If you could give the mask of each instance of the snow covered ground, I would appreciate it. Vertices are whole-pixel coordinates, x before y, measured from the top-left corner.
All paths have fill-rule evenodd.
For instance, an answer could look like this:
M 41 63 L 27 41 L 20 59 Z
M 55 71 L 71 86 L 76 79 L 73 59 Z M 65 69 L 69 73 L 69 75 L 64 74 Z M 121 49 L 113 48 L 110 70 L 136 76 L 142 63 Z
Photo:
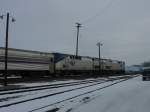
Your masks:
M 79 104 L 74 107 L 70 108 L 70 111 L 73 112 L 149 112 L 150 110 L 150 81 L 142 81 L 141 77 L 140 77 L 129 80 L 121 83 L 105 89 L 96 93 L 89 95 L 89 101 L 86 102 L 79 105 Z M 92 98 L 91 97 L 92 95 L 96 95 Z
M 0 95 L 0 105 L 8 104 L 11 103 L 15 102 L 29 99 L 42 96 L 46 95 L 53 94 L 60 92 L 69 90 L 77 88 L 79 88 L 95 84 L 97 84 L 97 82 L 92 82 L 94 83 L 83 84 L 71 86 L 67 86 L 58 88 L 45 89 L 43 90 L 33 91 L 21 93 L 9 94 L 4 95 Z M 102 82 L 104 81 L 100 81 L 98 82 Z
M 80 90 L 70 92 L 58 95 L 55 97 L 49 97 L 28 102 L 4 108 L 0 108 L 0 112 L 29 112 L 32 110 L 36 112 L 149 112 L 150 108 L 149 103 L 150 105 L 150 81 L 142 81 L 141 77 L 139 75 L 139 77 L 131 79 L 127 81 L 119 83 L 110 87 L 84 95 L 69 100 L 64 102 L 52 105 L 49 104 L 60 101 L 65 98 L 69 98 L 78 94 L 93 90 L 97 88 L 105 86 L 111 83 L 113 82 L 104 83 L 106 84 L 101 84 Z M 34 110 L 35 109 L 44 106 L 46 106 L 45 107 L 38 110 Z

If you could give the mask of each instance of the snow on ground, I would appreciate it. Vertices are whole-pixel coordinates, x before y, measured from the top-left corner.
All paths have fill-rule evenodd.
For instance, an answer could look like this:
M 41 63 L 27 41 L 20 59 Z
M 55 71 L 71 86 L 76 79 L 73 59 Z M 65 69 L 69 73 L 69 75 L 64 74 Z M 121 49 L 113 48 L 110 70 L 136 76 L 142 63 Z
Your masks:
M 58 95 L 54 97 L 49 97 L 42 99 L 32 101 L 4 108 L 0 108 L 0 112 L 27 112 L 34 109 L 45 106 L 47 107 L 36 111 L 34 112 L 149 112 L 150 108 L 149 103 L 150 105 L 150 81 L 142 81 L 141 77 L 139 75 L 139 77 L 131 79 L 127 81 L 122 82 L 107 88 L 88 94 L 79 97 L 74 99 L 57 104 L 53 105 L 49 105 L 57 101 L 61 101 L 63 99 L 69 98 L 78 94 L 93 90 L 97 88 L 102 87 L 110 83 L 101 84 L 96 86 L 91 87 L 76 91 L 74 91 Z
M 66 110 L 67 106 L 68 105 L 64 105 L 64 106 L 59 108 L 58 112 L 63 112 L 63 110 L 65 110 L 69 112 L 149 112 L 150 110 L 150 81 L 142 81 L 141 77 L 140 77 L 129 80 L 121 83 L 105 89 L 95 93 L 88 96 L 89 101 L 85 102 L 87 103 L 75 103 L 77 104 L 69 108 L 71 109 Z
M 53 106 L 49 106 L 49 107 L 36 111 L 35 112 L 77 112 L 149 112 L 150 108 L 149 103 L 150 105 L 150 81 L 142 81 L 141 77 L 138 77 L 133 79 L 117 84 L 112 86 L 96 92 L 83 96 L 76 98 L 76 99 L 61 103 L 61 104 Z
M 66 93 L 55 95 L 57 96 L 48 97 L 41 99 L 36 100 L 23 103 L 16 105 L 10 106 L 5 108 L 1 108 L 0 111 L 1 112 L 1 111 L 4 112 L 26 112 L 40 107 L 50 104 L 61 101 L 62 100 L 75 96 L 79 94 L 85 93 L 85 92 L 97 89 L 98 88 L 105 86 L 112 83 L 111 81 L 106 83 L 105 83 L 89 87 L 73 91 L 71 91 Z M 43 95 L 43 93 L 39 94 L 41 93 L 38 94 Z M 46 94 L 48 94 L 47 92 Z
M 39 97 L 44 95 L 53 94 L 58 92 L 65 91 L 72 89 L 78 88 L 86 86 L 91 85 L 95 83 L 95 84 L 98 82 L 93 82 L 92 84 L 91 83 L 87 84 L 83 84 L 71 86 L 67 86 L 58 88 L 48 89 L 43 90 L 33 91 L 22 93 L 11 94 L 3 95 L 0 96 L 0 105 L 2 105 L 15 102 L 22 100 L 25 100 L 30 99 L 35 97 Z

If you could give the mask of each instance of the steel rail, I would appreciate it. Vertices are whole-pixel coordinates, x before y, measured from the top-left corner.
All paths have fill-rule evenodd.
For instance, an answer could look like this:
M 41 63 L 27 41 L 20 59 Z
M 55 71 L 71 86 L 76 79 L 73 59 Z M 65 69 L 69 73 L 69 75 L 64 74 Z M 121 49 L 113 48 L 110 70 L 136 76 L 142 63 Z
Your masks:
M 33 87 L 25 88 L 18 90 L 17 90 L 12 91 L 10 90 L 6 92 L 0 92 L 0 95 L 14 94 L 19 93 L 23 93 L 33 91 L 43 90 L 57 88 L 69 86 L 79 85 L 82 84 L 86 84 L 94 82 L 104 81 L 101 79 L 97 79 L 99 80 L 95 80 L 83 81 L 68 83 L 56 84 L 50 85 L 46 85 Z
M 83 93 L 69 98 L 56 102 L 42 107 L 35 109 L 34 109 L 30 111 L 27 112 L 32 112 L 43 109 L 43 108 L 47 108 L 47 107 L 55 105 L 63 102 L 66 101 L 79 97 L 87 94 L 92 93 L 96 91 L 104 89 L 112 86 L 117 84 L 128 80 L 139 76 L 132 76 L 134 77 L 130 77 L 120 81 L 107 85 L 108 86 L 101 87 L 97 89 Z
M 57 95 L 60 94 L 72 91 L 85 88 L 99 84 L 105 83 L 111 81 L 117 80 L 121 78 L 112 78 L 114 79 L 110 79 L 106 81 L 102 82 L 100 82 L 93 84 L 82 87 L 80 87 L 72 89 L 59 92 L 46 95 L 33 98 L 25 100 L 20 101 L 7 104 L 1 105 L 0 108 L 6 107 L 18 104 L 26 102 L 35 100 L 44 98 Z

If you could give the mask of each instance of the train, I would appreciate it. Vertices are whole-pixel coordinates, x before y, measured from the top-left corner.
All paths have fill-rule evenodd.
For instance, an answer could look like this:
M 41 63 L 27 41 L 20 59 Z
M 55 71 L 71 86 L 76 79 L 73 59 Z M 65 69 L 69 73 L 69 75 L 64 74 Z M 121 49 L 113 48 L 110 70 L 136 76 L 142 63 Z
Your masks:
M 143 67 L 142 76 L 142 80 L 145 81 L 150 80 L 150 67 Z
M 8 65 L 7 75 L 19 75 L 23 77 L 38 76 L 50 76 L 54 77 L 59 76 L 57 77 L 66 76 L 71 76 L 84 75 L 82 76 L 91 75 L 106 75 L 123 74 L 125 71 L 125 62 L 123 61 L 114 60 L 110 59 L 101 59 L 100 62 L 101 67 L 100 65 L 99 67 L 99 58 L 86 56 L 78 56 L 70 54 L 58 53 L 52 53 L 36 51 L 27 50 L 11 48 L 8 48 L 8 61 L 7 67 Z M 5 63 L 5 48 L 1 47 L 0 48 L 0 74 L 2 74 L 4 73 Z

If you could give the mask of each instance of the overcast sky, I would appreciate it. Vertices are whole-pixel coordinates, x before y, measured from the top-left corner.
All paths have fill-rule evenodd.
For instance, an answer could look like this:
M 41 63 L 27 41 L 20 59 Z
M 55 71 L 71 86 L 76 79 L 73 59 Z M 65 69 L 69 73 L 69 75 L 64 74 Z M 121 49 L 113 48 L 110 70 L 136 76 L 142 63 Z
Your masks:
M 80 22 L 84 26 L 80 29 L 79 46 L 79 55 L 95 56 L 98 57 L 98 48 L 95 44 L 100 40 L 103 44 L 101 52 L 103 58 L 107 58 L 125 61 L 127 65 L 138 64 L 144 61 L 150 60 L 150 0 L 0 0 L 0 14 L 5 14 L 8 12 L 15 17 L 16 21 L 15 23 L 10 23 L 9 36 L 9 47 L 23 49 L 45 51 L 52 52 L 50 51 L 75 54 L 76 36 L 76 27 L 75 23 Z M 0 21 L 0 46 L 4 46 L 5 38 L 5 19 Z

